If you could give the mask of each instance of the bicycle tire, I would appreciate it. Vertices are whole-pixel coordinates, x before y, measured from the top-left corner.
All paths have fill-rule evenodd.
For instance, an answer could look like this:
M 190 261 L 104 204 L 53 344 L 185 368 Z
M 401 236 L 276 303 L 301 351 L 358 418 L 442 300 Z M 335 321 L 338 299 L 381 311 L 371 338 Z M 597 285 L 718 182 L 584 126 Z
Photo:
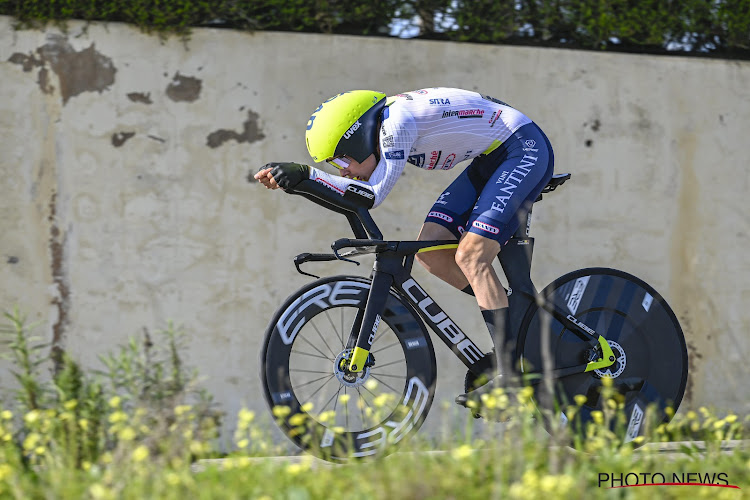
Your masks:
M 545 428 L 551 432 L 556 420 L 572 427 L 575 433 L 585 431 L 588 422 L 601 419 L 606 401 L 601 397 L 604 378 L 611 378 L 616 392 L 625 398 L 619 411 L 620 420 L 614 418 L 609 421 L 610 428 L 624 442 L 634 441 L 634 446 L 641 446 L 646 440 L 636 438 L 647 435 L 659 423 L 668 422 L 679 407 L 687 384 L 688 366 L 687 348 L 682 330 L 674 313 L 662 296 L 641 279 L 622 271 L 606 268 L 591 268 L 574 271 L 558 278 L 542 291 L 541 297 L 592 328 L 609 342 L 617 359 L 611 367 L 562 378 L 554 382 L 552 395 L 542 382 L 535 386 L 534 398 L 538 409 L 542 412 Z M 543 369 L 543 321 L 548 324 L 551 369 L 572 366 L 588 361 L 581 358 L 583 341 L 545 310 L 533 304 L 527 313 L 519 336 L 518 353 L 521 370 L 526 372 Z M 576 395 L 586 396 L 585 402 L 575 402 Z M 566 412 L 575 414 L 575 420 L 571 423 Z
M 275 314 L 268 327 L 261 354 L 261 378 L 266 401 L 285 435 L 306 452 L 332 462 L 345 462 L 352 458 L 360 458 L 388 454 L 400 441 L 420 428 L 429 410 L 434 396 L 437 373 L 435 354 L 427 330 L 416 312 L 394 290 L 390 290 L 372 348 L 373 364 L 356 376 L 348 375 L 340 368 L 341 359 L 346 353 L 344 348 L 357 313 L 365 309 L 371 283 L 369 279 L 351 276 L 334 276 L 320 279 L 305 286 L 289 297 Z M 390 399 L 378 394 L 383 404 L 379 406 L 373 391 L 379 388 L 389 389 Z M 309 372 L 324 376 L 303 384 L 298 380 Z M 403 367 L 388 358 L 400 354 L 404 359 Z M 398 371 L 387 374 L 377 371 L 387 366 Z M 351 408 L 351 397 L 356 394 L 357 404 Z M 344 406 L 345 418 L 342 422 L 340 405 Z M 388 343 L 385 348 L 379 341 Z

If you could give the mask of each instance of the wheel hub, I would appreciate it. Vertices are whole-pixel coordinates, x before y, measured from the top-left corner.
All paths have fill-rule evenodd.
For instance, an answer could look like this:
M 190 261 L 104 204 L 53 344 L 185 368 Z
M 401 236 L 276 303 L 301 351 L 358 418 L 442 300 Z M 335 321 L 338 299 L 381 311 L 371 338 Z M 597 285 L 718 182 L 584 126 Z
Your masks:
M 348 369 L 351 360 L 353 349 L 346 349 L 337 356 L 334 365 L 334 374 L 341 384 L 351 387 L 358 387 L 363 385 L 369 379 L 371 368 L 374 363 L 374 359 L 370 353 L 365 366 L 361 372 L 353 372 Z
M 624 349 L 616 342 L 612 340 L 607 340 L 608 343 L 616 359 L 614 363 L 608 367 L 594 370 L 595 374 L 600 378 L 616 378 L 622 374 L 626 366 L 626 355 Z

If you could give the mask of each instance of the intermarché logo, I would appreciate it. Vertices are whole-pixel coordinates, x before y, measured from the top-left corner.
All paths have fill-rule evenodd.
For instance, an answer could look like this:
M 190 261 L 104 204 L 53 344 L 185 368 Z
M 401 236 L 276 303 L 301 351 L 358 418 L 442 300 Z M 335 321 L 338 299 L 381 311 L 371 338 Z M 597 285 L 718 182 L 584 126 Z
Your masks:
M 657 473 L 638 473 L 634 472 L 622 473 L 613 473 L 599 472 L 598 477 L 598 487 L 607 489 L 633 487 L 665 486 L 723 487 L 740 490 L 738 485 L 730 484 L 728 474 L 723 472 L 715 473 L 687 472 Z

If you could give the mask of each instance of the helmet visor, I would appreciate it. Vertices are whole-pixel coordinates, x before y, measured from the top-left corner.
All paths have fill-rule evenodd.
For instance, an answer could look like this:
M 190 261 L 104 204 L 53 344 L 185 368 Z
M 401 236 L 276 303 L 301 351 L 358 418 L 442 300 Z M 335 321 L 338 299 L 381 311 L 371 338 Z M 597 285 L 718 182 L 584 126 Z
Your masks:
M 344 155 L 340 155 L 327 159 L 326 161 L 333 166 L 340 170 L 347 168 L 351 164 L 351 160 Z

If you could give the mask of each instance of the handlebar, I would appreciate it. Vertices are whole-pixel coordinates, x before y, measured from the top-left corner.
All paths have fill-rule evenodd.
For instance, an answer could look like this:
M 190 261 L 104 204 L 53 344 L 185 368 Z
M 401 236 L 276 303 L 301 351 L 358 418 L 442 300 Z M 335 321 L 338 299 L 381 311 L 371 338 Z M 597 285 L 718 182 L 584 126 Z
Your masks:
M 291 190 L 286 193 L 300 195 L 326 209 L 345 215 L 356 238 L 365 240 L 368 236 L 373 239 L 382 241 L 383 237 L 381 232 L 367 209 L 357 206 L 351 201 L 332 193 L 330 189 L 310 179 L 305 179 L 299 183 Z

